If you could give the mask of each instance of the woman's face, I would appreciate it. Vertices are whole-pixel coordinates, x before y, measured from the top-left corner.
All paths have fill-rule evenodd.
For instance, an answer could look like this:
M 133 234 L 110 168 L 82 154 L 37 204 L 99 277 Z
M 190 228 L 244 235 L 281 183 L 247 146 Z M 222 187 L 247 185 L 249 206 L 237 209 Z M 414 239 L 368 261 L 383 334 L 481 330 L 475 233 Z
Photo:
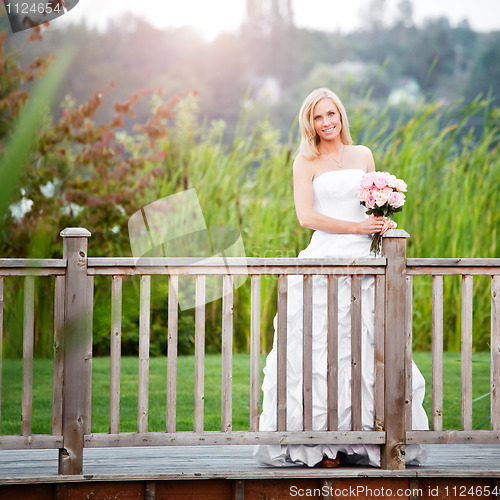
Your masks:
M 328 98 L 322 98 L 315 106 L 313 110 L 313 120 L 314 128 L 321 141 L 328 141 L 338 137 L 342 129 L 341 118 L 339 111 L 335 104 Z

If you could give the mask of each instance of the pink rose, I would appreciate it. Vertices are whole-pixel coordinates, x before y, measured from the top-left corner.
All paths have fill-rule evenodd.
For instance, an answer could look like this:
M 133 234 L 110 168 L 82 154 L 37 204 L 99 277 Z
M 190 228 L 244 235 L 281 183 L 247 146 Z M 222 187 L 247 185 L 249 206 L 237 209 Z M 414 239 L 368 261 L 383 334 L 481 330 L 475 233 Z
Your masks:
M 373 183 L 377 188 L 381 189 L 386 188 L 388 184 L 387 180 L 388 181 L 387 177 L 384 172 L 376 172 L 377 175 L 373 178 Z
M 380 207 L 386 204 L 388 201 L 389 196 L 392 194 L 392 191 L 388 192 L 387 193 L 386 189 L 382 189 L 374 192 L 372 193 L 376 205 Z
M 398 208 L 404 205 L 405 201 L 405 196 L 402 192 L 394 191 L 390 196 L 388 200 L 388 204 L 392 207 L 394 208 Z
M 372 173 L 366 173 L 361 180 L 361 184 L 360 182 L 362 188 L 369 188 L 373 186 L 373 180 L 371 174 Z
M 367 196 L 370 194 L 370 190 L 368 188 L 362 187 L 359 190 L 358 194 L 358 198 L 362 201 L 365 201 Z
M 369 209 L 373 209 L 375 206 L 375 200 L 372 194 L 370 193 L 365 199 L 365 206 Z
M 387 187 L 382 190 L 383 193 L 387 200 L 388 199 L 390 195 L 394 192 L 393 188 L 389 187 Z
M 387 181 L 390 188 L 396 188 L 398 179 L 397 179 L 395 175 L 390 174 Z
M 407 184 L 401 179 L 397 179 L 395 187 L 397 191 L 402 192 L 406 192 L 407 190 Z

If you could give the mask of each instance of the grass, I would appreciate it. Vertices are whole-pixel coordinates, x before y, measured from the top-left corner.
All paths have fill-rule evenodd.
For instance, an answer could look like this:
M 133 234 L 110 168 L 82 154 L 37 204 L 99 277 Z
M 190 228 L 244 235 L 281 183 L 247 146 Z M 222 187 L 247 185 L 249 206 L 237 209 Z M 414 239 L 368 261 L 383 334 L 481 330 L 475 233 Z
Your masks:
M 21 434 L 22 361 L 15 359 L 3 359 L 0 432 L 4 435 Z M 37 434 L 50 434 L 52 389 L 52 360 L 36 359 L 34 363 L 32 433 Z M 489 429 L 490 383 L 489 352 L 480 352 L 473 355 L 473 428 Z M 446 352 L 444 356 L 444 413 L 443 417 L 444 429 L 459 429 L 461 396 L 460 379 L 460 353 Z M 134 357 L 123 357 L 122 362 L 120 432 L 133 432 L 137 430 L 138 359 Z M 249 354 L 234 354 L 233 363 L 233 430 L 249 430 Z M 150 358 L 149 431 L 164 431 L 166 426 L 166 357 Z M 99 357 L 93 359 L 93 397 L 92 432 L 108 432 L 109 404 L 109 358 Z M 193 418 L 194 356 L 181 356 L 178 361 L 177 430 L 188 431 L 193 429 Z M 219 354 L 207 354 L 205 369 L 205 430 L 220 430 L 221 365 Z M 427 393 L 423 403 L 429 416 L 431 406 L 431 354 L 426 352 L 416 352 L 413 357 L 427 381 Z M 261 359 L 262 366 L 265 361 L 264 355 Z

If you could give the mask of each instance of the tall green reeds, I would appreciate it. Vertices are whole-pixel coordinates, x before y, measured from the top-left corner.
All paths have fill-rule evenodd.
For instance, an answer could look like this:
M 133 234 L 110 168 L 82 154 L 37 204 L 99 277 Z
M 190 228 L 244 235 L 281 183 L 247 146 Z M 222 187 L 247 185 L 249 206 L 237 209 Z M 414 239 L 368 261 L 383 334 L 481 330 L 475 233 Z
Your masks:
M 500 158 L 498 154 L 498 141 L 500 137 L 499 111 L 486 100 L 478 99 L 467 105 L 461 102 L 449 104 L 423 103 L 413 110 L 400 110 L 389 107 L 367 109 L 366 101 L 350 111 L 352 127 L 358 140 L 372 149 L 379 170 L 387 170 L 404 179 L 408 185 L 407 202 L 402 213 L 397 215 L 398 226 L 409 232 L 408 257 L 500 257 L 497 228 L 500 224 Z M 266 119 L 249 129 L 243 116 L 231 146 L 223 145 L 223 123 L 199 124 L 195 102 L 187 101 L 178 109 L 172 133 L 164 146 L 167 152 L 166 171 L 161 191 L 162 196 L 189 187 L 196 188 L 208 226 L 229 225 L 240 229 L 245 245 L 246 255 L 250 257 L 293 257 L 307 245 L 311 232 L 300 227 L 294 210 L 291 167 L 297 146 L 294 128 L 288 138 L 281 138 Z M 416 279 L 414 286 L 414 335 L 416 348 L 424 350 L 430 348 L 431 284 L 428 278 Z M 445 340 L 447 349 L 460 350 L 460 280 L 451 276 L 445 280 Z M 487 347 L 489 336 L 489 280 L 478 276 L 475 280 L 474 309 L 474 346 L 479 349 Z M 237 290 L 235 313 L 236 347 L 245 350 L 249 341 L 249 301 L 248 286 Z M 275 281 L 271 277 L 263 282 L 262 313 L 264 349 L 268 348 L 272 334 L 272 319 L 275 313 Z M 220 303 L 215 301 L 209 307 L 208 322 L 214 348 L 218 348 Z
M 459 101 L 448 105 L 423 103 L 406 119 L 391 129 L 388 117 L 393 110 L 386 108 L 373 118 L 366 117 L 359 111 L 354 119 L 369 126 L 360 126 L 362 141 L 373 148 L 379 170 L 388 170 L 405 180 L 408 185 L 407 201 L 402 213 L 397 215 L 398 225 L 410 233 L 408 257 L 470 257 L 483 258 L 500 257 L 500 249 L 498 229 L 500 222 L 500 167 L 499 146 L 500 133 L 499 110 L 487 100 L 478 99 L 467 105 Z M 416 347 L 424 350 L 430 346 L 431 322 L 431 279 L 416 277 L 414 281 L 414 334 Z M 460 351 L 460 311 L 461 299 L 460 278 L 448 277 L 444 279 L 445 323 L 445 348 Z M 490 285 L 488 277 L 476 277 L 474 296 L 474 344 L 477 349 L 485 348 L 489 341 L 490 313 Z
M 396 215 L 397 224 L 409 232 L 408 257 L 499 257 L 500 191 L 499 124 L 500 110 L 487 101 L 479 99 L 469 104 L 458 102 L 449 104 L 423 103 L 414 109 L 380 108 L 366 100 L 348 108 L 351 126 L 356 142 L 365 144 L 373 150 L 378 170 L 388 170 L 408 183 L 407 202 L 402 212 Z M 308 243 L 312 232 L 301 227 L 298 223 L 293 202 L 292 165 L 297 146 L 297 126 L 292 126 L 288 137 L 281 137 L 267 118 L 251 126 L 242 105 L 242 115 L 233 139 L 228 144 L 224 122 L 207 123 L 200 118 L 196 97 L 181 100 L 168 124 L 170 134 L 158 144 L 166 153 L 162 166 L 163 173 L 144 196 L 143 205 L 189 188 L 196 188 L 207 226 L 232 226 L 241 231 L 246 257 L 295 257 Z M 427 277 L 414 278 L 414 339 L 416 349 L 427 350 L 430 346 L 431 316 L 431 282 Z M 162 277 L 154 277 L 153 284 L 151 347 L 154 355 L 166 350 L 168 281 Z M 444 283 L 445 347 L 450 350 L 460 350 L 460 280 L 449 276 Z M 94 340 L 97 354 L 106 354 L 109 348 L 110 316 L 109 283 L 95 279 Z M 138 323 L 138 281 L 132 277 L 124 282 L 123 354 L 134 354 L 137 347 Z M 478 277 L 475 281 L 474 306 L 474 345 L 476 349 L 486 349 L 489 339 L 489 310 L 490 290 L 488 278 Z M 235 349 L 243 352 L 249 348 L 249 283 L 236 290 L 234 311 Z M 263 352 L 269 350 L 273 332 L 272 320 L 276 311 L 276 280 L 271 277 L 263 279 L 261 307 Z M 221 301 L 217 300 L 207 305 L 207 351 L 217 351 L 220 347 Z M 180 312 L 179 333 L 181 354 L 192 351 L 194 332 L 193 310 Z M 122 255 L 130 255 L 130 248 L 122 248 Z M 53 228 L 54 235 L 64 228 Z

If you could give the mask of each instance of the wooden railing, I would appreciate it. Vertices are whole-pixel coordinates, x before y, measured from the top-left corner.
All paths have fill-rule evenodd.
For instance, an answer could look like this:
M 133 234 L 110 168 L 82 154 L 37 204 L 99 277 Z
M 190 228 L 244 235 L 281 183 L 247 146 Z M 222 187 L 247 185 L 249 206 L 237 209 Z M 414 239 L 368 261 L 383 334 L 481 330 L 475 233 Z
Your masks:
M 431 424 L 431 431 L 411 431 L 411 416 L 407 412 L 407 422 L 406 443 L 500 443 L 500 259 L 460 259 L 442 258 L 440 259 L 407 259 L 407 287 L 408 317 L 411 318 L 412 290 L 413 276 L 432 276 L 432 407 L 430 418 Z M 462 298 L 461 307 L 461 430 L 443 430 L 443 276 L 461 275 Z M 473 276 L 485 275 L 491 278 L 490 378 L 490 430 L 473 430 L 472 417 L 473 316 Z M 407 362 L 411 359 L 412 340 L 412 330 L 408 327 L 406 352 Z M 412 398 L 408 389 L 411 385 L 411 372 L 407 380 L 407 394 Z
M 22 421 L 21 435 L 0 435 L 0 449 L 41 448 L 59 449 L 59 473 L 64 474 L 82 474 L 83 447 L 216 444 L 368 443 L 381 445 L 381 466 L 387 469 L 404 469 L 404 450 L 407 443 L 500 442 L 499 424 L 500 420 L 500 259 L 406 259 L 406 231 L 392 229 L 384 237 L 382 258 L 357 260 L 253 259 L 209 259 L 202 262 L 190 259 L 87 258 L 87 243 L 90 233 L 81 227 L 62 230 L 64 259 L 0 259 L 0 319 L 3 313 L 3 279 L 12 275 L 25 276 L 24 311 Z M 52 435 L 33 435 L 31 431 L 34 320 L 34 276 L 55 276 L 53 403 Z M 411 431 L 411 350 L 412 275 L 433 275 L 432 406 L 432 431 Z M 443 363 L 442 277 L 447 274 L 462 274 L 462 430 L 442 431 Z M 471 408 L 472 332 L 472 277 L 476 274 L 491 275 L 491 430 L 472 430 Z M 92 433 L 90 428 L 92 383 L 92 317 L 95 276 L 108 276 L 112 278 L 111 316 L 109 433 Z M 122 277 L 140 274 L 139 372 L 137 433 L 120 433 L 120 404 Z M 149 355 L 151 280 L 156 275 L 169 275 L 166 432 L 148 432 Z M 261 276 L 278 275 L 278 313 L 277 346 L 278 355 L 277 430 L 272 432 L 258 431 L 260 391 L 260 316 Z M 179 276 L 196 276 L 194 421 L 193 432 L 176 431 L 178 300 Z M 248 431 L 233 431 L 232 419 L 233 278 L 239 275 L 249 275 L 251 303 L 250 336 L 250 425 Z M 223 280 L 222 321 L 222 348 L 221 431 L 204 431 L 205 278 L 211 275 L 221 275 Z M 303 431 L 287 431 L 286 407 L 287 281 L 289 275 L 303 275 L 303 381 Z M 328 289 L 328 421 L 326 430 L 317 431 L 312 429 L 312 276 L 327 275 Z M 363 432 L 361 422 L 361 277 L 372 274 L 375 281 L 375 348 L 374 429 Z M 351 431 L 339 430 L 336 413 L 338 340 L 338 275 L 351 276 Z M 0 342 L 4 330 L 0 321 Z

